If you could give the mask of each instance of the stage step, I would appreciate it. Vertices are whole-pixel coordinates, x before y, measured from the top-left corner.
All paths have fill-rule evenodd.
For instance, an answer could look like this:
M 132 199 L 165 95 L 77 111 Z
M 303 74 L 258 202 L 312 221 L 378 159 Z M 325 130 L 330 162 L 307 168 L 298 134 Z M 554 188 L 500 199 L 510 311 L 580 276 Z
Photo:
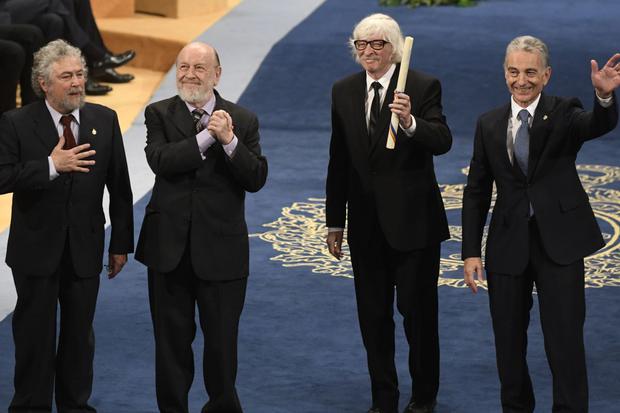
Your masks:
M 135 0 L 91 0 L 91 5 L 95 18 L 116 17 L 130 17 L 134 15 L 135 11 Z
M 229 7 L 228 0 L 135 0 L 135 10 L 138 12 L 150 13 L 172 18 L 180 18 L 200 15 L 204 15 L 225 10 Z
M 138 55 L 129 65 L 153 70 L 166 71 L 172 66 L 178 53 L 183 46 L 191 41 L 240 3 L 240 0 L 222 0 L 215 3 L 225 4 L 226 8 L 219 9 L 205 14 L 179 18 L 169 18 L 137 12 L 133 17 L 117 18 L 102 18 L 97 20 L 98 24 L 106 45 L 109 49 L 116 53 L 129 49 L 135 49 Z
M 148 13 L 173 18 L 180 18 L 200 15 L 204 15 L 229 9 L 229 0 L 91 0 L 91 4 L 94 16 L 98 18 L 119 17 L 131 17 L 136 12 Z

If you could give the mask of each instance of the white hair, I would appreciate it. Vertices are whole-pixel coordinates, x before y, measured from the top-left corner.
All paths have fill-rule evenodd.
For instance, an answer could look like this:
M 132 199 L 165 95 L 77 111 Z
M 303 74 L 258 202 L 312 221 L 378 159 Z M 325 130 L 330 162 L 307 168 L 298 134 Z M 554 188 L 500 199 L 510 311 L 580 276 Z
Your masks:
M 390 58 L 392 63 L 399 63 L 402 59 L 402 52 L 404 40 L 401 30 L 398 24 L 392 17 L 381 13 L 377 13 L 368 16 L 363 19 L 354 27 L 352 36 L 349 40 L 349 45 L 355 58 L 359 63 L 359 58 L 354 44 L 355 40 L 384 40 L 388 42 L 392 45 L 392 54 Z M 382 37 L 382 39 L 368 39 L 372 35 Z
M 532 53 L 536 52 L 541 55 L 543 66 L 546 68 L 550 66 L 550 60 L 548 48 L 543 41 L 535 37 L 529 35 L 525 35 L 514 38 L 508 45 L 506 49 L 504 64 L 505 68 L 508 54 L 517 51 L 523 51 Z
M 34 58 L 31 77 L 31 84 L 36 95 L 40 97 L 45 97 L 45 93 L 40 86 L 39 80 L 43 79 L 48 85 L 51 81 L 52 69 L 53 64 L 67 57 L 75 57 L 80 59 L 85 78 L 87 75 L 87 69 L 85 60 L 80 50 L 63 40 L 59 39 L 51 42 L 44 46 L 34 54 Z

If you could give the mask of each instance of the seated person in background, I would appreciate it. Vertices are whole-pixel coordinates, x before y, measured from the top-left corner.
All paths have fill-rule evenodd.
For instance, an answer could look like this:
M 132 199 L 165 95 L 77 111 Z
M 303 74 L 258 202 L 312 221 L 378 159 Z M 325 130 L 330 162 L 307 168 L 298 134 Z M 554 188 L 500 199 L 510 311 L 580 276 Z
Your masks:
M 40 29 L 35 26 L 22 24 L 10 24 L 10 16 L 0 7 L 0 114 L 16 107 L 16 93 L 17 85 L 20 84 L 21 105 L 25 105 L 38 99 L 33 90 L 30 79 L 34 53 L 44 44 L 44 36 Z
M 10 14 L 13 23 L 27 23 L 36 25 L 44 32 L 47 42 L 61 37 L 81 49 L 86 60 L 90 73 L 85 88 L 87 95 L 104 95 L 113 89 L 109 86 L 97 83 L 94 79 L 114 83 L 124 83 L 132 80 L 133 76 L 129 74 L 119 74 L 114 69 L 127 63 L 135 57 L 135 52 L 131 50 L 118 54 L 112 54 L 104 45 L 93 15 L 89 0 L 0 0 L 0 7 L 4 6 Z
M 90 0 L 60 0 L 72 17 L 79 29 L 74 28 L 68 35 L 73 38 L 67 39 L 70 41 L 74 40 L 75 44 L 80 47 L 85 55 L 91 77 L 100 81 L 111 83 L 125 83 L 130 81 L 135 77 L 130 74 L 119 74 L 114 68 L 124 65 L 135 57 L 135 53 L 132 49 L 116 55 L 106 48 L 94 17 L 91 6 Z M 85 44 L 82 39 L 89 39 Z M 84 43 L 83 47 L 79 43 Z
M 64 31 L 64 25 L 62 17 L 55 11 L 56 8 L 53 3 L 56 3 L 60 0 L 0 0 L 0 13 L 4 13 L 9 20 L 4 23 L 19 24 L 28 24 L 36 26 L 42 31 L 46 42 L 48 42 L 63 37 Z
M 16 107 L 16 91 L 20 76 L 24 66 L 24 51 L 18 43 L 0 38 L 0 114 L 1 114 Z

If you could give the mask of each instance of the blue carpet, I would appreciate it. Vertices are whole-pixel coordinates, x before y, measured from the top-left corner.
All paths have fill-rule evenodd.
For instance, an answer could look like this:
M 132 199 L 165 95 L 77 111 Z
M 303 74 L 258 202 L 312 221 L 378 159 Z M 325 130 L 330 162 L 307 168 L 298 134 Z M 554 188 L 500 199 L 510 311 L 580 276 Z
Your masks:
M 263 413 L 363 412 L 370 406 L 369 383 L 356 316 L 352 279 L 328 275 L 338 270 L 349 275 L 348 268 L 326 268 L 325 254 L 318 252 L 324 235 L 322 222 L 313 219 L 323 197 L 330 124 L 329 111 L 331 86 L 335 80 L 358 69 L 345 45 L 354 23 L 376 10 L 389 13 L 398 19 L 405 33 L 416 37 L 411 66 L 436 75 L 443 81 L 445 111 L 455 139 L 451 152 L 435 160 L 439 182 L 457 187 L 466 181 L 461 169 L 469 164 L 475 121 L 479 114 L 508 100 L 501 67 L 506 43 L 518 34 L 532 34 L 545 40 L 550 47 L 553 73 L 547 93 L 578 96 L 590 108 L 593 93 L 589 77 L 589 58 L 596 58 L 601 65 L 618 47 L 620 4 L 617 0 L 563 1 L 483 1 L 473 8 L 378 8 L 376 0 L 328 0 L 270 51 L 239 102 L 257 113 L 261 121 L 262 145 L 271 165 L 268 184 L 260 193 L 248 197 L 248 221 L 251 233 L 263 235 L 251 238 L 251 274 L 240 333 L 238 393 L 247 412 Z M 115 281 L 103 280 L 96 321 L 97 345 L 93 402 L 101 412 L 128 413 L 157 411 L 154 395 L 153 342 L 147 300 L 145 269 L 133 260 Z M 440 289 L 440 331 L 442 354 L 442 374 L 437 412 L 500 412 L 492 333 L 486 292 L 474 296 L 463 289 L 443 285 Z M 588 288 L 586 334 L 592 412 L 616 413 L 620 404 L 620 307 L 617 287 Z M 551 383 L 535 304 L 530 329 L 529 361 L 537 397 L 537 412 L 551 411 Z M 583 164 L 620 166 L 619 131 L 586 145 L 578 161 Z M 0 324 L 0 406 L 5 407 L 10 398 L 13 356 L 9 318 Z M 399 325 L 396 332 L 402 406 L 409 397 L 405 339 Z M 447 283 L 461 278 L 461 269 L 448 269 L 459 249 L 458 241 L 446 242 L 442 255 L 448 268 L 443 275 Z M 197 376 L 189 399 L 193 411 L 198 411 L 205 399 L 197 356 Z M 610 262 L 606 270 L 613 284 L 618 285 L 619 263 Z M 451 224 L 457 232 L 460 221 L 458 205 L 449 212 Z M 147 197 L 136 204 L 136 221 L 139 228 Z M 607 186 L 615 191 L 619 189 L 616 175 Z M 605 232 L 617 231 L 613 224 L 602 223 Z M 198 336 L 196 350 L 203 344 Z

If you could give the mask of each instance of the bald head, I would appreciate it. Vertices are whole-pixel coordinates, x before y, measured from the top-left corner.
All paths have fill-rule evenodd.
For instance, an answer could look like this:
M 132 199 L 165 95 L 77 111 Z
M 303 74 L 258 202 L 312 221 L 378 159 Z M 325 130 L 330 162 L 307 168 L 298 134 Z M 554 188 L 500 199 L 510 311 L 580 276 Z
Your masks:
M 211 46 L 205 43 L 199 42 L 194 42 L 185 46 L 179 53 L 176 60 L 177 76 L 177 87 L 180 98 L 193 106 L 198 108 L 203 106 L 212 98 L 214 89 L 217 85 L 220 79 L 221 71 L 219 57 L 215 49 Z
M 214 47 L 206 43 L 202 42 L 192 42 L 183 47 L 177 56 L 176 65 L 178 66 L 180 58 L 185 57 L 187 53 L 196 53 L 204 55 L 207 59 L 213 59 L 215 65 L 220 66 L 219 56 L 216 51 Z

